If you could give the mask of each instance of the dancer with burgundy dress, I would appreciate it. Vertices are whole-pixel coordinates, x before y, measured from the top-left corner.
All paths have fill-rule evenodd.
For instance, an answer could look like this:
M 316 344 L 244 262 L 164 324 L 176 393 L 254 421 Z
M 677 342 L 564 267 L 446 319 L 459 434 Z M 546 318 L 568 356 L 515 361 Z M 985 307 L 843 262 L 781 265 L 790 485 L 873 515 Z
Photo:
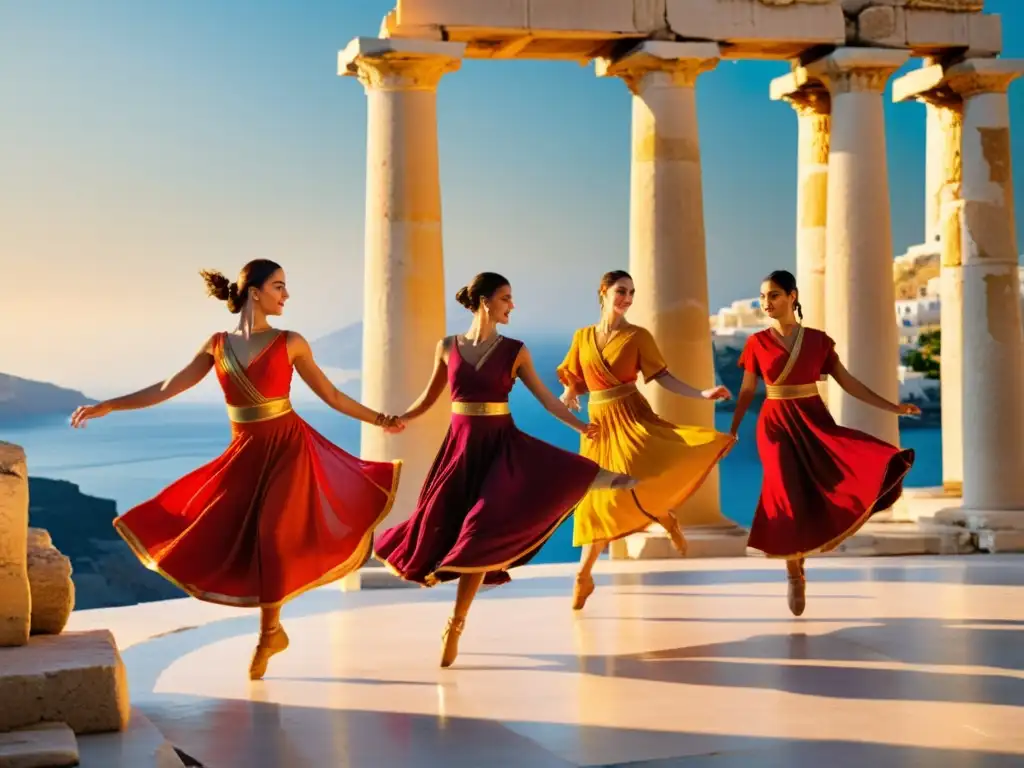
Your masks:
M 423 486 L 412 518 L 378 535 L 374 555 L 402 578 L 428 587 L 444 581 L 459 579 L 454 611 L 443 634 L 441 667 L 454 663 L 470 604 L 482 583 L 498 585 L 509 581 L 508 569 L 528 563 L 591 488 L 631 488 L 635 481 L 629 476 L 603 470 L 593 461 L 557 448 L 518 431 L 512 419 L 507 396 L 519 378 L 550 413 L 582 434 L 595 438 L 599 429 L 576 418 L 540 380 L 524 342 L 499 335 L 496 327 L 507 324 L 514 305 L 509 281 L 497 274 L 485 272 L 456 293 L 457 301 L 474 314 L 469 332 L 438 342 L 433 373 L 423 393 L 400 419 L 404 423 L 418 418 L 430 409 L 449 385 L 452 414 L 451 425 Z
M 914 451 L 900 449 L 870 435 L 837 425 L 820 397 L 816 382 L 830 375 L 848 394 L 870 405 L 900 415 L 920 415 L 920 409 L 911 403 L 895 404 L 877 394 L 848 372 L 836 354 L 834 341 L 822 331 L 804 327 L 795 278 L 788 271 L 772 272 L 761 284 L 760 299 L 762 309 L 773 322 L 771 327 L 749 337 L 738 364 L 745 372 L 730 431 L 735 436 L 754 395 L 758 376 L 764 380 L 767 396 L 757 425 L 757 447 L 763 466 L 762 489 L 748 543 L 769 557 L 787 560 L 789 610 L 798 617 L 806 605 L 805 557 L 830 551 L 855 532 L 875 513 L 890 508 L 902 494 L 904 477 L 913 465 Z
M 193 387 L 214 368 L 226 400 L 233 440 L 219 457 L 179 479 L 158 494 L 115 519 L 114 526 L 142 563 L 199 600 L 233 606 L 260 607 L 261 633 L 250 667 L 250 679 L 262 679 L 271 656 L 288 647 L 288 638 L 280 622 L 281 605 L 305 591 L 343 577 L 363 564 L 371 550 L 373 531 L 391 509 L 399 480 L 401 462 L 368 462 L 348 454 L 315 431 L 292 410 L 289 396 L 293 369 L 324 402 L 343 414 L 394 432 L 405 428 L 395 417 L 374 412 L 335 389 L 317 364 L 307 341 L 296 332 L 272 329 L 266 318 L 282 314 L 288 295 L 283 269 L 271 260 L 255 260 L 246 265 L 234 283 L 218 272 L 202 272 L 209 293 L 242 317 L 235 331 L 215 333 L 201 347 L 191 363 L 169 379 L 132 394 L 77 409 L 70 420 L 74 428 L 115 411 L 135 410 L 158 405 Z

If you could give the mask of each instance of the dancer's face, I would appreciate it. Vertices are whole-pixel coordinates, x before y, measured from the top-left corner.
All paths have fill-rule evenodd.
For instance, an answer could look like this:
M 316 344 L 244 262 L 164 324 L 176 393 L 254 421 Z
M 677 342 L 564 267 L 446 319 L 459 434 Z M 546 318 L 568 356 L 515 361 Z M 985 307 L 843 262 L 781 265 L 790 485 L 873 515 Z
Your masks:
M 496 290 L 491 297 L 482 299 L 481 304 L 481 310 L 493 321 L 498 324 L 508 324 L 510 314 L 514 307 L 510 285 L 505 285 Z
M 286 287 L 285 274 L 283 269 L 277 269 L 260 288 L 250 288 L 250 299 L 266 316 L 277 316 L 283 314 L 284 305 L 290 296 Z
M 625 315 L 633 303 L 635 292 L 633 281 L 629 278 L 621 278 L 606 289 L 602 297 L 602 307 L 618 315 Z
M 796 292 L 788 294 L 772 281 L 764 281 L 760 289 L 760 302 L 762 310 L 768 317 L 777 320 L 785 320 L 793 316 L 794 310 L 793 306 L 797 298 Z

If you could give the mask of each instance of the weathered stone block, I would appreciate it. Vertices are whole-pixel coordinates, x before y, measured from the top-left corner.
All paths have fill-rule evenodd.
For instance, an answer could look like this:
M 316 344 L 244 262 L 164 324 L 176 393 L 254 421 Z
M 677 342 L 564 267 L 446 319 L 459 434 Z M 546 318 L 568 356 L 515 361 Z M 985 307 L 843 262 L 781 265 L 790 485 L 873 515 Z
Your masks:
M 31 634 L 58 634 L 63 630 L 74 607 L 75 591 L 71 577 L 72 569 L 70 560 L 53 547 L 29 547 L 27 561 L 31 595 Z
M 529 29 L 529 0 L 493 0 L 483 3 L 478 0 L 398 0 L 396 8 L 398 25 L 402 27 L 408 26 L 460 26 L 467 27 Z
M 551 30 L 587 32 L 591 31 L 629 33 L 635 33 L 633 1 L 625 2 L 621 0 L 529 0 L 529 27 L 534 30 Z
M 0 768 L 60 768 L 79 765 L 79 752 L 74 732 L 64 723 L 43 723 L 37 725 L 0 734 Z
M 64 722 L 77 734 L 122 730 L 127 724 L 130 710 L 129 697 L 125 668 L 111 633 L 105 630 L 33 637 L 25 646 L 0 649 L 0 731 L 47 722 Z
M 933 50 L 957 47 L 966 47 L 970 44 L 969 15 L 963 14 L 924 10 L 912 10 L 908 7 L 904 12 L 906 19 L 906 41 L 908 46 L 915 50 Z
M 906 16 L 902 10 L 889 6 L 875 6 L 864 9 L 858 16 L 858 41 L 872 45 L 894 47 L 904 47 L 906 43 Z
M 0 442 L 0 646 L 18 646 L 28 642 L 30 623 L 30 595 L 27 568 L 28 492 L 28 477 L 25 453 L 21 447 L 10 443 Z
M 747 531 L 737 526 L 735 527 L 689 527 L 684 530 L 688 545 L 686 558 L 743 557 L 746 553 Z M 675 559 L 680 557 L 672 545 L 668 535 L 653 525 L 650 531 L 631 535 L 624 539 L 624 546 L 612 553 L 613 559 L 645 560 L 650 559 Z
M 29 527 L 27 534 L 27 546 L 29 549 L 36 548 L 42 548 L 53 547 L 52 537 L 46 529 Z
M 977 58 L 997 56 L 1003 51 L 1003 40 L 1001 16 L 997 14 L 978 14 L 967 17 L 968 24 L 969 46 L 965 54 L 967 58 Z
M 756 44 L 768 49 L 781 43 L 794 44 L 798 47 L 820 44 L 840 44 L 845 41 L 846 27 L 842 9 L 836 4 L 792 4 L 780 6 L 769 6 L 758 3 L 745 3 L 732 0 L 666 0 L 666 8 L 669 24 L 673 32 L 687 38 Z
M 984 0 L 903 0 L 907 7 L 917 9 L 946 11 L 953 12 L 979 12 L 983 10 Z
M 139 710 L 133 708 L 127 729 L 121 732 L 84 735 L 77 740 L 83 766 L 102 766 L 106 768 L 184 768 L 184 764 L 174 748 L 152 722 Z
M 668 29 L 666 0 L 634 0 L 633 19 L 633 26 L 638 32 L 651 33 Z

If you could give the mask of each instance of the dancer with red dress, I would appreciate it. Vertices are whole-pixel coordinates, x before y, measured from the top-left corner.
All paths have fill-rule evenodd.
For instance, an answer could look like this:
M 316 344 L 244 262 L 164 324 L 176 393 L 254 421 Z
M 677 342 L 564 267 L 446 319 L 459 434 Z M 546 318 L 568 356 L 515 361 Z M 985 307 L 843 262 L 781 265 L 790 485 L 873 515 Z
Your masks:
M 210 294 L 242 316 L 236 331 L 216 333 L 205 342 L 190 364 L 166 381 L 125 396 L 77 409 L 70 420 L 74 428 L 113 412 L 157 406 L 196 385 L 214 368 L 224 393 L 233 440 L 219 457 L 190 473 L 116 519 L 113 525 L 142 562 L 197 599 L 227 605 L 261 608 L 261 633 L 250 667 L 250 679 L 262 679 L 270 657 L 288 647 L 288 638 L 280 622 L 280 606 L 300 593 L 341 578 L 362 565 L 370 553 L 373 531 L 391 509 L 399 480 L 401 462 L 366 462 L 343 451 L 314 430 L 292 410 L 289 397 L 293 369 L 329 406 L 346 415 L 395 432 L 404 428 L 397 418 L 375 412 L 336 390 L 316 363 L 307 341 L 296 332 L 272 329 L 266 317 L 280 315 L 289 296 L 281 267 L 268 259 L 247 263 L 234 283 L 218 272 L 202 272 Z
M 837 425 L 820 397 L 816 382 L 829 375 L 850 395 L 870 405 L 901 415 L 919 415 L 920 409 L 911 403 L 895 404 L 878 395 L 847 371 L 837 356 L 834 341 L 822 331 L 803 327 L 796 319 L 802 316 L 795 278 L 787 271 L 772 272 L 761 284 L 761 307 L 774 324 L 748 338 L 738 365 L 745 371 L 730 432 L 735 436 L 754 395 L 758 376 L 765 381 L 767 397 L 758 419 L 757 446 L 763 469 L 762 489 L 748 543 L 769 557 L 787 560 L 789 609 L 797 617 L 803 613 L 806 601 L 805 557 L 829 551 L 853 534 L 875 513 L 889 508 L 901 497 L 903 480 L 913 463 L 914 451 L 900 449 L 867 434 Z
M 496 273 L 482 273 L 455 295 L 458 301 L 475 315 L 466 335 L 447 337 L 438 343 L 433 373 L 421 396 L 400 419 L 404 423 L 424 415 L 439 399 L 447 384 L 450 388 L 452 416 L 450 428 L 423 485 L 415 511 L 410 519 L 378 535 L 374 555 L 402 578 L 428 587 L 444 581 L 459 579 L 455 608 L 443 635 L 441 667 L 453 664 L 470 605 L 481 584 L 501 584 L 510 580 L 508 569 L 528 563 L 591 488 L 630 488 L 636 483 L 630 476 L 604 471 L 593 461 L 555 447 L 518 431 L 511 416 L 507 396 L 518 378 L 550 413 L 582 434 L 596 438 L 598 427 L 578 420 L 540 380 L 524 342 L 500 336 L 496 326 L 506 324 L 514 306 L 509 281 Z

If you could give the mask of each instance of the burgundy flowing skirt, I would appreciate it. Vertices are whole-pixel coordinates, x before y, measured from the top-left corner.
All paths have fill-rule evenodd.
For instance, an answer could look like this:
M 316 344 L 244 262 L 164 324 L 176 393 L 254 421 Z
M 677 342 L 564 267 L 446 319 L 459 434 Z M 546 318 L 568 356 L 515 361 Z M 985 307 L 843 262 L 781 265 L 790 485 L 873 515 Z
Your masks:
M 469 573 L 486 572 L 485 584 L 500 584 L 509 581 L 508 569 L 527 563 L 567 517 L 589 489 L 600 468 L 594 462 L 531 437 L 517 430 L 511 416 L 471 416 L 454 414 L 448 432 L 422 488 L 416 509 L 410 519 L 377 535 L 374 555 L 403 579 L 429 586 Z
M 791 400 L 767 400 L 761 412 L 757 432 L 757 445 L 763 468 L 762 492 L 749 537 L 749 545 L 772 557 L 792 559 L 832 550 L 854 533 L 875 513 L 890 508 L 902 495 L 904 478 L 914 462 L 914 451 L 900 449 L 865 433 L 837 425 L 821 399 L 816 397 Z

